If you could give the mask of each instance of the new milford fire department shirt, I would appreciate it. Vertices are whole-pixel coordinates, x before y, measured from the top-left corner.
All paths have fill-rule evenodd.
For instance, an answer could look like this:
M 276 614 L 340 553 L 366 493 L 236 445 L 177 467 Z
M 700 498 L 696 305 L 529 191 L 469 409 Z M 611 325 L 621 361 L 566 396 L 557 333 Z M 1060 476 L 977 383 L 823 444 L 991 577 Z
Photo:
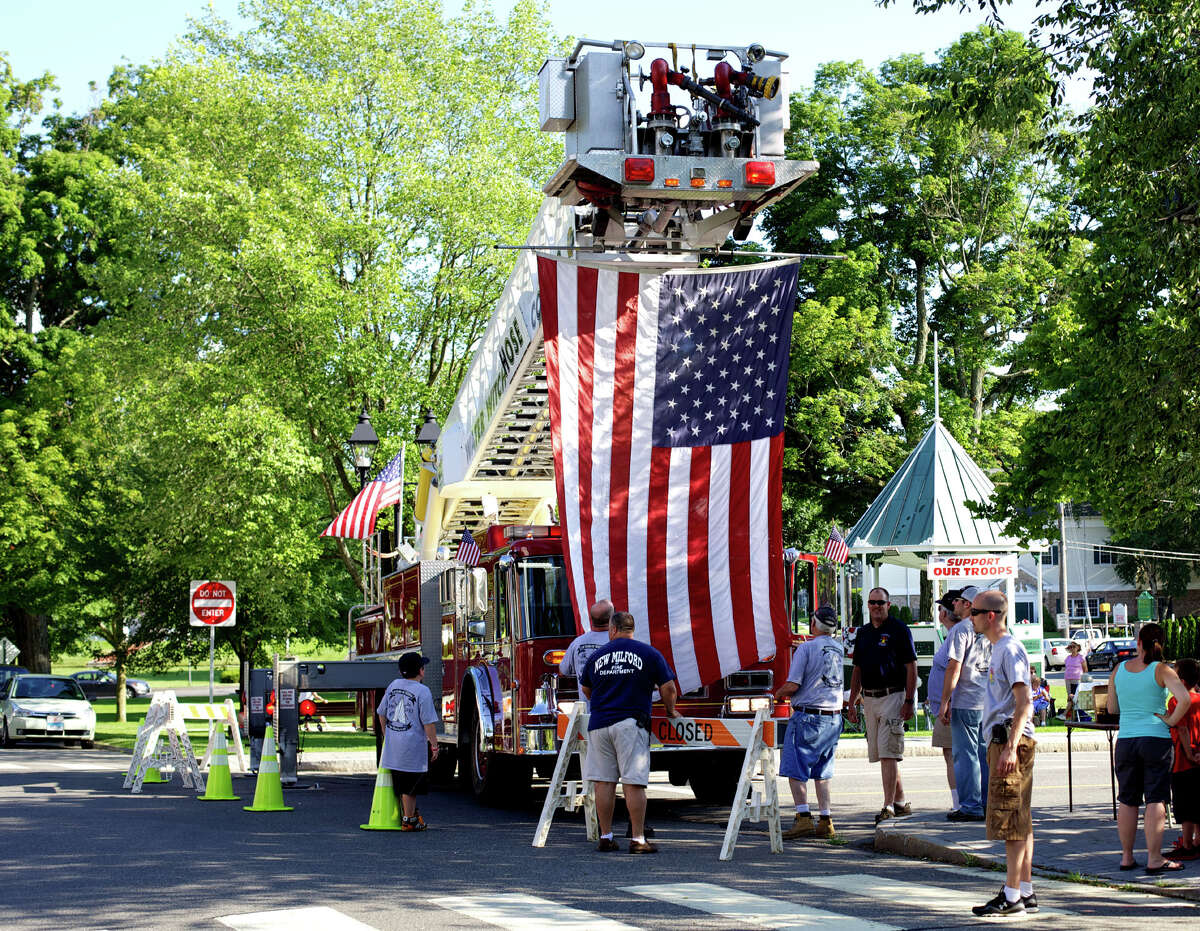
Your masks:
M 596 730 L 628 718 L 641 721 L 649 728 L 653 691 L 676 677 L 658 650 L 646 643 L 629 637 L 620 637 L 597 649 L 589 659 L 580 677 L 581 684 L 591 689 L 589 731 Z
M 397 678 L 389 686 L 376 711 L 385 719 L 386 727 L 380 765 L 385 768 L 405 772 L 426 772 L 428 768 L 428 742 L 423 725 L 436 723 L 438 719 L 430 690 L 422 683 L 414 679 Z

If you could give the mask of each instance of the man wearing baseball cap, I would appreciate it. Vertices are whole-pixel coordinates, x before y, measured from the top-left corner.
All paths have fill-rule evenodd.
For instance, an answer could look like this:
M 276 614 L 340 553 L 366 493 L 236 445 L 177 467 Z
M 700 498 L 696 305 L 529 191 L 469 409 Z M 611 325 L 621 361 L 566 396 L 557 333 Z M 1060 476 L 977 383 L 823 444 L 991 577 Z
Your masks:
M 425 831 L 427 826 L 416 806 L 416 796 L 428 793 L 427 778 L 429 760 L 437 758 L 439 752 L 435 726 L 438 719 L 430 690 L 423 682 L 424 668 L 430 659 L 416 652 L 408 652 L 401 655 L 398 661 L 400 676 L 389 685 L 377 709 L 378 722 L 385 739 L 379 765 L 392 771 L 393 789 L 403 809 L 402 831 Z
M 842 644 L 830 636 L 837 628 L 837 617 L 832 607 L 822 606 L 810 619 L 811 638 L 796 647 L 786 682 L 774 693 L 777 700 L 791 699 L 792 713 L 780 757 L 780 773 L 788 778 L 796 810 L 794 825 L 782 834 L 787 840 L 802 837 L 833 837 L 835 833 L 830 811 L 830 785 L 834 770 L 834 756 L 842 728 L 841 708 L 843 703 L 844 655 Z M 812 817 L 807 796 L 807 784 L 810 778 L 814 781 L 819 809 L 819 822 Z
M 927 698 L 928 712 L 933 721 L 932 746 L 942 749 L 946 766 L 947 780 L 951 795 L 952 804 L 951 811 L 957 811 L 959 804 L 952 753 L 952 735 L 950 725 L 942 722 L 939 716 L 946 667 L 949 656 L 950 632 L 958 621 L 955 609 L 956 602 L 961 601 L 961 590 L 953 589 L 946 592 L 937 602 L 940 635 L 943 639 L 933 658 L 927 686 Z
M 950 632 L 947 661 L 939 715 L 940 723 L 951 726 L 952 752 L 959 806 L 947 814 L 947 819 L 954 821 L 984 821 L 988 784 L 987 753 L 988 742 L 983 727 L 983 713 L 991 654 L 991 643 L 975 630 L 971 618 L 972 604 L 981 593 L 976 586 L 967 586 L 955 602 L 955 613 L 962 618 Z

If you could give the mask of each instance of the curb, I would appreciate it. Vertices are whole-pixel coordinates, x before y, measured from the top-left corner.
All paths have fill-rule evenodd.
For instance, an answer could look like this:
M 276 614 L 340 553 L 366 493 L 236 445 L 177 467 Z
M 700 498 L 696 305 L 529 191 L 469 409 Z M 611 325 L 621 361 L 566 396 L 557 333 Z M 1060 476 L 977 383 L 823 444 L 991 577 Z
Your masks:
M 978 867 L 1003 871 L 1006 861 L 993 855 L 968 852 L 922 835 L 912 834 L 890 828 L 876 827 L 873 845 L 874 851 L 891 853 L 910 858 L 931 860 L 957 866 Z M 1136 884 L 1136 891 L 1177 899 L 1200 902 L 1200 887 L 1170 887 Z M 1077 874 L 1090 885 L 1101 885 L 1116 889 L 1123 889 L 1130 884 L 1115 882 L 1107 877 L 1090 874 Z M 1071 880 L 1059 869 L 1034 862 L 1034 871 L 1047 879 Z

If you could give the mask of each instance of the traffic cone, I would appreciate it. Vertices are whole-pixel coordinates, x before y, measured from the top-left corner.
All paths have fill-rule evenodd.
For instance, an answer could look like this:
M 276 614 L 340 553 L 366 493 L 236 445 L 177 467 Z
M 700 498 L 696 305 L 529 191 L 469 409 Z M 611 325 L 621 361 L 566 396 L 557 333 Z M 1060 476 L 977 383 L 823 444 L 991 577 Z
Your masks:
M 143 784 L 158 784 L 169 783 L 171 780 L 163 775 L 157 765 L 153 765 L 148 767 L 142 780 Z M 150 758 L 157 763 L 161 744 L 161 737 L 157 737 Z
M 257 812 L 272 811 L 291 811 L 295 809 L 283 805 L 282 788 L 275 742 L 272 726 L 268 725 L 264 739 L 253 804 L 249 806 L 244 806 L 244 810 Z
M 371 810 L 368 823 L 359 825 L 362 830 L 402 830 L 402 813 L 394 793 L 392 775 L 389 769 L 380 767 L 377 774 Z
M 212 755 L 205 794 L 198 798 L 203 801 L 217 801 L 240 800 L 233 792 L 228 757 L 228 748 L 223 728 L 219 728 L 215 735 Z

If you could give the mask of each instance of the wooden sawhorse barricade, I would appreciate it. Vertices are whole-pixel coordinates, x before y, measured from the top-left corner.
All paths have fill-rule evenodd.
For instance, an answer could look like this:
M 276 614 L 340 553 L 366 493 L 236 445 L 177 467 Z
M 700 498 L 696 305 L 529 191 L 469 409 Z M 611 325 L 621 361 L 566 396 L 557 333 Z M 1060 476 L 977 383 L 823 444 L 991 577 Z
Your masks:
M 653 719 L 651 743 L 715 749 L 745 748 L 745 755 L 720 855 L 721 860 L 731 860 L 741 827 L 745 821 L 767 820 L 771 853 L 783 852 L 775 755 L 777 729 L 773 720 L 761 709 L 753 719 Z M 599 838 L 593 786 L 589 780 L 567 781 L 566 775 L 571 756 L 579 753 L 581 773 L 586 770 L 586 733 L 588 717 L 579 701 L 565 720 L 560 715 L 559 724 L 561 746 L 532 845 L 544 847 L 555 812 L 560 809 L 572 812 L 583 807 L 588 841 L 596 842 Z
M 248 771 L 235 709 L 231 698 L 219 704 L 181 703 L 170 690 L 154 697 L 138 732 L 132 759 L 122 786 L 140 794 L 148 768 L 154 767 L 160 769 L 173 768 L 179 772 L 184 786 L 203 793 L 205 786 L 201 771 L 210 762 L 216 732 L 228 727 L 232 735 L 231 740 L 242 774 Z M 187 720 L 205 720 L 209 722 L 208 745 L 202 759 L 197 762 L 186 727 Z

